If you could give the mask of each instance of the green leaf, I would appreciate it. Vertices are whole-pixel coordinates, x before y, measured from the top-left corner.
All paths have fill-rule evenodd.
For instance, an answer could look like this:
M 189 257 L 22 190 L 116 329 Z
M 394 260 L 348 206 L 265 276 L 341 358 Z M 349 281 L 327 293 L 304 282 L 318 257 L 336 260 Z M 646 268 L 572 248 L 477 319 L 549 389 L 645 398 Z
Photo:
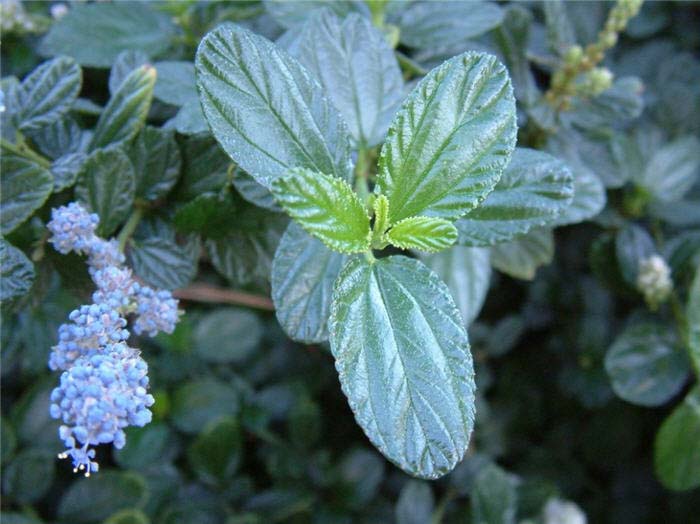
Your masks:
M 120 509 L 143 507 L 148 499 L 148 493 L 146 483 L 143 477 L 132 472 L 121 472 L 105 471 L 88 478 L 80 478 L 71 483 L 69 489 L 63 494 L 58 507 L 58 518 L 65 522 L 82 523 L 89 523 L 105 519 Z
M 148 64 L 149 60 L 148 55 L 139 50 L 128 50 L 120 53 L 116 58 L 111 68 L 108 83 L 109 91 L 112 96 L 116 93 L 123 82 L 129 75 L 134 70 L 141 66 Z
M 627 283 L 631 286 L 636 287 L 638 272 L 639 272 L 640 262 L 656 253 L 656 249 L 654 241 L 648 232 L 643 228 L 634 224 L 630 224 L 616 234 L 615 241 L 616 258 L 622 275 Z
M 403 76 L 393 52 L 382 32 L 375 28 L 369 19 L 353 13 L 341 20 L 329 9 L 324 9 L 311 16 L 300 32 L 302 37 L 292 53 L 320 83 L 324 91 L 345 120 L 354 141 L 360 148 L 370 148 L 383 141 L 392 118 L 403 97 Z
M 295 169 L 289 175 L 275 179 L 270 188 L 277 201 L 291 217 L 298 221 L 305 230 L 319 239 L 332 249 L 345 253 L 361 252 L 369 249 L 371 233 L 370 228 L 370 220 L 366 210 L 348 183 L 339 178 L 305 169 Z
M 194 331 L 193 338 L 194 350 L 197 355 L 207 362 L 220 363 L 240 363 L 244 361 L 257 349 L 263 334 L 263 327 L 261 322 L 255 314 L 248 310 L 232 308 L 219 308 L 205 315 L 198 321 Z
M 42 206 L 53 190 L 53 178 L 49 171 L 32 161 L 18 154 L 3 141 L 0 156 L 0 171 L 2 175 L 0 179 L 0 212 L 2 219 L 0 226 L 0 233 L 5 235 L 11 232 L 30 217 L 34 212 Z
M 87 159 L 87 155 L 83 153 L 69 153 L 55 160 L 51 165 L 50 171 L 54 179 L 54 183 L 53 192 L 57 193 L 74 185 L 82 169 L 84 164 Z
M 365 448 L 354 448 L 344 454 L 338 468 L 343 485 L 348 487 L 350 492 L 345 495 L 345 502 L 352 508 L 362 509 L 374 498 L 381 487 L 385 472 L 385 462 L 380 455 Z
M 0 302 L 4 303 L 8 300 L 22 296 L 29 292 L 33 284 L 35 276 L 34 266 L 30 260 L 25 256 L 23 252 L 0 237 Z
M 178 189 L 178 198 L 185 201 L 193 199 L 206 192 L 218 193 L 228 182 L 228 170 L 231 162 L 212 137 L 204 135 L 190 137 L 185 140 L 181 150 L 182 158 L 182 179 Z
M 601 212 L 605 206 L 607 199 L 605 188 L 597 175 L 587 168 L 583 166 L 570 166 L 573 176 L 573 198 L 570 205 L 564 209 L 561 213 L 550 222 L 550 226 L 560 226 L 579 223 L 597 216 Z
M 314 10 L 325 7 L 331 10 L 340 18 L 344 18 L 352 13 L 356 13 L 369 18 L 370 13 L 364 2 L 359 2 L 352 0 L 265 0 L 264 2 L 266 11 L 280 24 L 286 28 L 290 28 L 304 22 Z
M 634 181 L 650 192 L 654 199 L 667 202 L 671 202 L 679 200 L 686 194 L 697 180 L 700 172 L 700 139 L 692 135 L 688 135 L 676 139 L 655 151 L 650 160 L 646 165 L 644 170 L 637 174 Z
M 690 357 L 697 374 L 700 375 L 700 267 L 698 267 L 689 290 L 687 306 L 686 307 L 687 329 L 687 343 Z
M 221 485 L 232 479 L 236 472 L 241 461 L 243 448 L 242 435 L 239 423 L 233 417 L 226 417 L 214 422 L 205 428 L 203 432 L 199 434 L 188 450 L 188 459 L 195 473 L 205 482 L 216 485 Z
M 271 286 L 276 315 L 281 326 L 292 339 L 307 343 L 317 343 L 327 340 L 329 336 L 327 322 L 330 312 L 331 297 L 334 283 L 341 269 L 348 260 L 348 256 L 331 250 L 318 240 L 308 234 L 297 224 L 293 222 L 288 227 L 278 246 L 272 266 Z
M 654 452 L 654 463 L 657 476 L 668 489 L 675 490 L 687 490 L 700 487 L 700 388 L 696 387 L 688 393 L 685 399 L 662 424 L 656 436 Z
M 73 118 L 69 116 L 65 116 L 57 121 L 29 133 L 33 142 L 36 144 L 41 152 L 52 159 L 57 159 L 67 154 L 80 152 L 82 145 L 83 135 L 81 129 Z
M 198 99 L 186 103 L 178 112 L 177 115 L 166 123 L 164 127 L 168 129 L 174 129 L 179 133 L 189 135 L 205 133 L 209 133 L 209 127 Z
M 186 286 L 196 275 L 201 245 L 198 238 L 194 236 L 189 237 L 185 242 L 177 242 L 175 231 L 169 223 L 162 221 L 155 222 L 142 222 L 129 243 L 128 258 L 131 266 L 136 274 L 147 283 L 155 287 L 171 290 Z
M 479 313 L 482 307 L 490 285 L 491 272 L 490 257 L 490 250 L 483 248 L 472 248 L 460 246 L 456 246 L 442 252 L 422 257 L 423 262 L 440 277 L 447 285 L 463 318 L 465 326 L 469 326 Z
M 55 471 L 55 457 L 51 451 L 31 448 L 21 451 L 3 472 L 3 493 L 13 499 L 20 504 L 30 504 L 39 500 L 47 493 L 53 483 Z
M 25 78 L 19 88 L 18 95 L 20 107 L 18 113 L 19 128 L 24 132 L 35 130 L 55 122 L 68 112 L 80 91 L 82 83 L 82 73 L 80 67 L 69 57 L 58 57 L 40 65 Z
M 153 422 L 143 427 L 129 427 L 126 431 L 127 435 L 125 448 L 112 451 L 116 462 L 121 467 L 125 469 L 143 470 L 157 463 L 162 463 L 167 460 L 169 456 L 178 451 L 176 444 L 175 432 L 164 423 Z
M 398 22 L 401 42 L 410 47 L 422 49 L 443 46 L 450 46 L 464 43 L 468 40 L 483 34 L 498 26 L 502 22 L 503 12 L 499 6 L 491 2 L 416 2 L 409 6 L 402 14 Z
M 527 234 L 515 240 L 491 247 L 491 262 L 494 268 L 514 278 L 529 280 L 534 279 L 537 270 L 540 266 L 551 263 L 554 255 L 554 238 L 550 229 L 534 229 Z
M 517 503 L 518 495 L 516 488 L 517 484 L 516 480 L 502 469 L 493 463 L 480 470 L 476 477 L 470 496 L 472 508 L 472 524 L 515 524 L 516 520 Z
M 157 78 L 154 89 L 154 97 L 166 103 L 178 106 L 183 106 L 192 101 L 198 101 L 196 86 L 194 63 L 187 61 L 164 61 L 154 63 L 157 73 Z
M 386 234 L 386 238 L 392 245 L 404 249 L 416 249 L 428 252 L 436 252 L 447 248 L 457 240 L 458 232 L 454 225 L 449 221 L 433 217 L 417 216 L 401 220 L 392 226 Z
M 139 134 L 130 147 L 127 152 L 133 166 L 136 179 L 136 186 L 135 193 L 136 197 L 148 200 L 156 200 L 166 195 L 175 184 L 180 173 L 181 157 L 179 149 L 173 133 L 157 128 L 146 126 Z
M 197 434 L 210 422 L 224 416 L 235 416 L 239 409 L 239 396 L 236 390 L 226 383 L 212 377 L 208 377 L 189 382 L 180 386 L 174 393 L 171 417 L 176 428 L 185 433 L 192 434 Z
M 399 256 L 393 256 L 370 263 L 360 257 L 352 258 L 342 270 L 334 289 L 329 323 L 331 348 L 344 392 L 359 424 L 372 442 L 386 457 L 409 474 L 423 478 L 437 478 L 449 472 L 464 457 L 474 422 L 474 372 L 467 336 L 462 320 L 445 284 L 419 261 Z
M 644 85 L 640 78 L 634 77 L 617 78 L 609 89 L 597 96 L 589 98 L 575 97 L 571 109 L 563 114 L 568 125 L 572 124 L 585 129 L 596 129 L 615 125 L 619 126 L 626 122 L 638 118 L 644 107 Z
M 425 482 L 414 480 L 409 480 L 404 485 L 400 493 L 395 509 L 396 524 L 422 524 L 430 522 L 433 513 L 435 502 L 433 493 L 429 484 Z
M 125 220 L 131 209 L 134 198 L 135 179 L 132 165 L 125 153 L 118 149 L 97 150 L 91 154 L 83 165 L 75 191 L 77 199 L 87 205 L 89 210 L 98 214 L 100 218 L 98 229 L 99 234 L 107 236 L 114 232 L 117 226 Z
M 487 246 L 508 241 L 527 232 L 532 228 L 549 224 L 564 212 L 571 203 L 574 195 L 574 182 L 569 168 L 562 162 L 546 153 L 530 149 L 516 148 L 511 161 L 494 189 L 478 207 L 470 212 L 456 223 L 460 236 L 459 243 L 468 246 Z
M 331 103 L 323 94 L 320 87 L 297 61 L 264 38 L 233 24 L 224 24 L 206 35 L 198 48 L 195 65 L 202 109 L 214 135 L 230 157 L 259 182 L 268 187 L 273 180 L 287 173 L 293 168 L 306 168 L 350 180 L 351 172 L 349 137 L 346 126 Z
M 390 221 L 394 223 L 409 216 L 424 215 L 453 220 L 473 209 L 494 187 L 510 159 L 516 139 L 515 102 L 507 71 L 493 56 L 470 52 L 454 57 L 430 72 L 413 90 L 394 119 L 381 152 L 377 182 L 377 192 L 385 194 L 390 202 Z
M 156 72 L 152 66 L 144 65 L 134 70 L 124 79 L 116 93 L 112 96 L 97 122 L 92 139 L 89 146 L 90 151 L 131 140 L 140 130 L 143 126 L 151 104 Z
M 80 65 L 109 68 L 121 52 L 127 50 L 140 50 L 150 56 L 157 56 L 167 50 L 175 33 L 175 28 L 169 16 L 155 10 L 146 2 L 126 2 L 78 4 L 71 7 L 66 15 L 52 25 L 50 30 L 39 46 L 40 53 L 49 56 L 64 54 L 74 57 Z
M 112 514 L 108 519 L 104 521 L 104 524 L 151 524 L 151 522 L 147 516 L 143 511 L 135 509 L 124 509 Z
M 232 183 L 238 193 L 247 201 L 257 206 L 277 212 L 283 212 L 282 208 L 278 205 L 270 191 L 264 186 L 260 184 L 251 176 L 241 169 L 238 168 L 233 171 Z
M 652 323 L 637 323 L 626 328 L 616 339 L 607 352 L 605 359 L 605 368 L 610 378 L 613 389 L 619 397 L 634 404 L 645 406 L 656 406 L 664 404 L 680 391 L 687 379 L 689 370 L 687 358 L 677 343 L 671 327 Z

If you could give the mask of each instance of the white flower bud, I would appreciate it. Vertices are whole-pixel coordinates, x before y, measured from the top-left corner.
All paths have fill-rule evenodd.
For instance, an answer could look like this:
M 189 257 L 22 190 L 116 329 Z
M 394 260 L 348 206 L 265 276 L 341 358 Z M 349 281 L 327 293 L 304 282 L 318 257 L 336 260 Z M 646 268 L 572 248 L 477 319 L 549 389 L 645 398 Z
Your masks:
M 643 294 L 647 303 L 651 309 L 655 309 L 668 298 L 673 288 L 670 269 L 667 263 L 660 255 L 654 254 L 647 258 L 640 261 L 636 285 L 638 290 Z
M 587 524 L 587 518 L 585 514 L 578 505 L 572 502 L 554 498 L 550 498 L 546 504 L 543 511 L 543 518 L 544 524 Z

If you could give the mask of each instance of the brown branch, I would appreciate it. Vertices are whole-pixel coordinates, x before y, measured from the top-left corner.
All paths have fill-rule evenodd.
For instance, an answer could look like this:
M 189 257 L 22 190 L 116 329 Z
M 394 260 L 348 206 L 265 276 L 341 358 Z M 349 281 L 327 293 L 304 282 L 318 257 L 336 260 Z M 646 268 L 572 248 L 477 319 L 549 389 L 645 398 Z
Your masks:
M 270 311 L 274 311 L 274 305 L 270 298 L 241 291 L 225 289 L 208 284 L 200 283 L 195 283 L 187 287 L 177 290 L 172 294 L 177 298 L 190 301 L 212 303 L 221 303 L 245 306 Z

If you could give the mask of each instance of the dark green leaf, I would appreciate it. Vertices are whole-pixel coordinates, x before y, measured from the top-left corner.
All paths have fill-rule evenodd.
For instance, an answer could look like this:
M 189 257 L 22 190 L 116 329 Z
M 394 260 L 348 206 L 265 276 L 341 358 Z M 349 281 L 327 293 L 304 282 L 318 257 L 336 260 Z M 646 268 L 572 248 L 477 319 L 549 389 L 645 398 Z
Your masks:
M 156 72 L 152 66 L 144 65 L 134 70 L 124 79 L 119 88 L 112 97 L 99 118 L 89 147 L 90 151 L 130 140 L 139 132 L 144 123 L 151 104 Z
M 516 139 L 515 104 L 507 71 L 494 57 L 479 53 L 465 53 L 449 60 L 429 73 L 412 92 L 394 119 L 381 153 L 377 187 L 390 201 L 390 219 L 392 223 L 407 217 L 421 214 L 454 220 L 471 210 L 493 189 L 510 158 Z
M 373 26 L 369 19 L 353 13 L 341 20 L 329 10 L 325 8 L 312 16 L 300 30 L 302 37 L 292 53 L 320 83 L 325 92 L 344 119 L 356 144 L 363 148 L 373 147 L 383 141 L 391 120 L 403 97 L 403 80 L 399 66 L 392 50 L 383 34 Z
M 394 224 L 386 234 L 387 240 L 393 245 L 405 249 L 416 249 L 428 252 L 436 252 L 447 248 L 457 240 L 458 232 L 454 225 L 449 221 L 433 217 L 421 216 L 404 218 Z
M 489 288 L 491 275 L 490 254 L 489 249 L 455 246 L 446 251 L 422 257 L 425 264 L 437 274 L 447 285 L 463 318 L 465 326 L 469 326 L 479 313 L 486 297 Z
M 194 66 L 193 62 L 183 61 L 165 61 L 154 63 L 157 73 L 157 78 L 154 89 L 154 97 L 166 103 L 178 106 L 183 106 L 192 101 L 198 101 L 196 86 Z
M 657 434 L 655 442 L 654 459 L 656 473 L 660 480 L 668 489 L 677 490 L 688 490 L 700 486 L 700 388 L 696 387 L 688 393 L 682 404 L 676 407 L 669 417 L 662 424 Z
M 339 466 L 339 474 L 344 484 L 351 486 L 352 490 L 347 500 L 351 506 L 360 509 L 373 499 L 380 487 L 384 476 L 385 462 L 380 455 L 366 449 L 356 448 L 349 451 L 343 458 Z
M 330 313 L 331 296 L 334 283 L 341 269 L 349 257 L 331 250 L 318 240 L 307 234 L 297 223 L 291 223 L 281 240 L 273 261 L 271 278 L 272 296 L 278 321 L 285 331 L 292 339 L 308 343 L 317 343 L 327 340 L 328 336 L 327 320 Z
M 186 233 L 200 233 L 205 236 L 215 238 L 225 236 L 236 216 L 236 209 L 233 201 L 229 194 L 218 195 L 213 193 L 203 193 L 178 209 L 173 218 L 173 223 L 179 232 Z
M 349 138 L 346 126 L 329 100 L 324 97 L 319 86 L 298 62 L 265 39 L 233 24 L 224 24 L 208 34 L 201 42 L 196 57 L 197 81 L 203 110 L 214 135 L 227 153 L 247 172 L 266 187 L 276 178 L 287 173 L 292 168 L 306 168 L 347 179 L 351 176 Z
M 51 451 L 36 449 L 26 449 L 17 455 L 3 473 L 3 492 L 20 504 L 30 504 L 42 498 L 50 488 L 54 478 L 54 470 L 55 458 Z
M 256 182 L 254 178 L 242 170 L 237 168 L 234 172 L 232 182 L 235 188 L 245 200 L 257 206 L 277 212 L 282 212 L 281 208 L 276 202 L 271 192 L 264 186 Z
M 225 417 L 214 422 L 206 427 L 197 437 L 188 450 L 188 458 L 193 469 L 204 481 L 216 485 L 220 485 L 229 481 L 235 474 L 242 457 L 242 436 L 240 426 L 236 419 L 229 417 Z
M 271 184 L 271 190 L 277 201 L 285 210 L 292 217 L 307 231 L 319 239 L 332 249 L 345 253 L 362 252 L 369 248 L 371 234 L 369 217 L 365 208 L 348 183 L 339 178 L 305 169 L 296 169 L 289 174 L 275 179 Z
M 696 372 L 700 373 L 700 266 L 698 266 L 693 280 L 689 290 L 688 301 L 686 306 L 687 334 L 688 348 L 690 357 Z
M 618 232 L 615 239 L 616 256 L 622 275 L 630 286 L 636 287 L 638 273 L 641 262 L 656 253 L 654 241 L 648 232 L 641 227 L 634 224 L 631 224 Z
M 467 448 L 474 421 L 474 377 L 467 336 L 462 320 L 445 284 L 419 261 L 394 255 L 371 263 L 360 257 L 352 258 L 340 273 L 333 294 L 330 322 L 330 341 L 342 387 L 358 422 L 372 442 L 386 457 L 410 474 L 424 478 L 437 478 L 449 472 L 462 458 Z
M 256 350 L 263 334 L 263 328 L 261 322 L 255 314 L 247 310 L 232 308 L 220 308 L 203 316 L 197 323 L 193 336 L 194 352 L 205 361 L 216 363 L 240 363 L 244 361 Z
M 71 483 L 70 487 L 60 500 L 58 508 L 58 517 L 64 521 L 76 523 L 89 523 L 105 519 L 120 509 L 142 507 L 148 499 L 148 493 L 145 481 L 141 476 L 131 472 L 120 472 L 104 471 L 90 478 L 82 478 Z
M 25 256 L 23 252 L 10 244 L 5 240 L 0 237 L 0 302 L 5 302 L 8 300 L 25 295 L 31 288 L 34 281 L 35 275 L 34 267 L 31 261 Z
M 80 152 L 82 145 L 83 135 L 81 129 L 72 117 L 67 116 L 54 122 L 35 131 L 31 132 L 30 136 L 41 152 L 52 159 L 57 159 L 67 154 Z
M 128 77 L 131 72 L 141 66 L 148 64 L 149 60 L 148 55 L 142 51 L 138 50 L 128 50 L 120 53 L 116 58 L 110 70 L 109 80 L 108 85 L 110 94 L 114 95 L 118 90 L 124 80 Z
M 69 57 L 59 57 L 43 63 L 24 79 L 19 89 L 18 95 L 20 106 L 18 117 L 19 126 L 22 131 L 32 131 L 50 124 L 60 119 L 70 108 L 77 97 L 82 85 L 82 75 L 80 67 Z
M 108 519 L 104 521 L 104 524 L 150 524 L 150 521 L 146 514 L 140 510 L 134 509 L 124 509 L 113 514 Z
M 496 465 L 492 464 L 480 470 L 476 477 L 470 496 L 472 507 L 472 524 L 516 524 L 517 498 L 516 482 L 514 478 Z
M 494 189 L 478 207 L 470 212 L 456 223 L 460 236 L 460 244 L 470 246 L 487 246 L 508 241 L 527 232 L 534 227 L 546 225 L 563 213 L 571 203 L 574 193 L 574 183 L 571 172 L 563 162 L 545 153 L 530 149 L 516 148 L 511 161 Z
M 648 323 L 638 323 L 630 326 L 619 335 L 608 351 L 605 358 L 605 368 L 611 380 L 612 386 L 616 394 L 623 399 L 634 404 L 646 406 L 656 406 L 664 404 L 680 391 L 687 379 L 689 370 L 687 358 L 677 343 L 670 326 Z
M 157 12 L 149 3 L 124 1 L 113 3 L 97 3 L 73 5 L 65 16 L 55 23 L 40 45 L 40 51 L 46 55 L 65 54 L 73 57 L 82 65 L 98 67 L 110 67 L 119 54 L 126 50 L 140 50 L 150 56 L 158 56 L 168 48 L 175 33 L 175 28 L 168 15 Z
M 635 176 L 635 182 L 650 192 L 654 199 L 669 202 L 680 200 L 690 189 L 697 180 L 700 172 L 700 141 L 696 136 L 686 135 L 675 140 L 656 150 L 644 170 Z
M 98 230 L 100 234 L 106 236 L 112 233 L 120 223 L 124 221 L 129 213 L 134 199 L 135 181 L 133 168 L 128 157 L 119 149 L 97 150 L 90 155 L 83 165 L 75 190 L 77 198 L 85 204 L 93 212 L 97 213 L 100 218 Z
M 515 240 L 491 247 L 491 262 L 494 268 L 514 278 L 529 280 L 534 279 L 537 270 L 540 266 L 551 263 L 554 253 L 554 238 L 550 229 L 535 229 Z
M 204 378 L 184 384 L 177 389 L 173 397 L 172 414 L 172 421 L 177 428 L 184 433 L 197 434 L 210 422 L 224 416 L 235 416 L 239 409 L 239 396 L 235 389 L 229 385 L 214 378 Z
M 50 169 L 54 179 L 54 192 L 59 192 L 72 186 L 76 181 L 83 167 L 83 165 L 87 159 L 87 155 L 83 153 L 69 153 L 62 156 L 52 163 Z
M 228 171 L 231 161 L 210 136 L 192 136 L 185 141 L 181 151 L 182 155 L 182 178 L 178 193 L 179 198 L 183 200 L 191 200 L 206 192 L 218 193 L 228 181 Z
M 155 464 L 168 460 L 168 455 L 172 455 L 173 448 L 176 453 L 178 448 L 174 444 L 174 432 L 164 423 L 151 423 L 143 427 L 131 427 L 126 430 L 127 436 L 125 448 L 113 451 L 115 460 L 122 468 L 128 469 L 143 470 Z
M 400 493 L 395 510 L 396 524 L 422 524 L 430 522 L 434 507 L 434 497 L 430 485 L 424 482 L 413 480 L 409 480 L 403 487 Z
M 53 178 L 49 171 L 36 163 L 18 154 L 3 142 L 0 157 L 0 171 L 3 175 L 0 179 L 0 212 L 2 219 L 0 226 L 0 233 L 6 234 L 11 232 L 31 216 L 37 209 L 41 207 L 52 192 L 53 184 Z
M 139 134 L 132 144 L 127 152 L 133 166 L 136 179 L 136 188 L 135 193 L 136 197 L 151 200 L 155 200 L 166 195 L 176 182 L 180 173 L 181 161 L 180 151 L 172 133 L 155 127 L 146 126 Z

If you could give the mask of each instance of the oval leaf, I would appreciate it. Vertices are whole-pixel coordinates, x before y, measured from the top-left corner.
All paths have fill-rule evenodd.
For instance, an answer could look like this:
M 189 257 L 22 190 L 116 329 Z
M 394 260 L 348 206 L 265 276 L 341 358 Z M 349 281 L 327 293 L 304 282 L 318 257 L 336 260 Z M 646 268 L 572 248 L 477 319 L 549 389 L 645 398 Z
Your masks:
M 348 179 L 351 175 L 350 151 L 348 131 L 337 111 L 323 94 L 320 87 L 297 61 L 264 38 L 233 24 L 224 24 L 205 36 L 198 48 L 195 67 L 202 109 L 214 135 L 229 156 L 267 188 L 272 180 L 288 172 L 291 168 L 302 167 Z
M 385 456 L 409 474 L 424 478 L 437 478 L 449 472 L 464 457 L 474 422 L 474 371 L 467 336 L 462 320 L 445 284 L 418 260 L 395 256 L 370 263 L 359 257 L 352 259 L 341 272 L 334 289 L 330 321 L 330 343 L 343 390 L 358 422 L 372 442 Z
M 26 257 L 22 251 L 0 238 L 0 302 L 24 295 L 30 290 L 35 278 L 35 274 L 34 267 L 31 261 Z
M 390 202 L 390 221 L 394 222 L 415 215 L 425 215 L 454 220 L 471 210 L 493 189 L 510 159 L 516 140 L 515 100 L 506 68 L 489 54 L 468 52 L 451 59 L 429 73 L 411 93 L 394 119 L 381 152 L 377 182 L 378 191 L 387 196 Z
M 505 243 L 499 244 L 491 248 L 491 262 L 494 268 L 514 278 L 529 280 L 534 279 L 537 269 L 541 266 L 551 262 L 554 255 L 554 239 L 551 229 L 536 229 L 519 238 Z

